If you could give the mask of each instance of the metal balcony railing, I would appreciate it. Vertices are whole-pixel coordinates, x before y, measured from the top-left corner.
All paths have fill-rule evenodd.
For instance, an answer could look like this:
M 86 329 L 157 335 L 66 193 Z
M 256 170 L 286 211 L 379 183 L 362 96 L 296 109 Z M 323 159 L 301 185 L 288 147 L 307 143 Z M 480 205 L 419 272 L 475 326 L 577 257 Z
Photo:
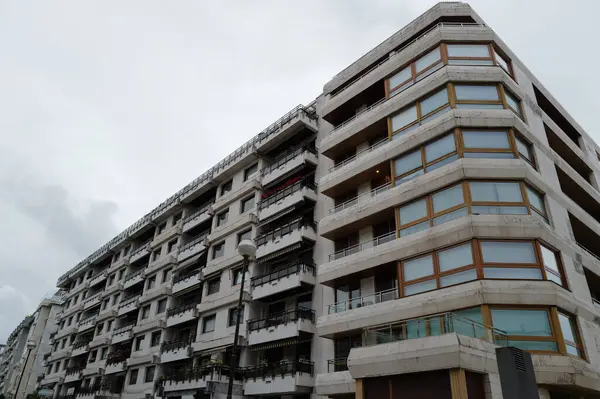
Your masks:
M 264 364 L 243 368 L 244 379 L 263 379 L 267 377 L 283 376 L 286 375 L 300 373 L 304 373 L 314 376 L 314 364 L 312 361 L 302 360 L 283 360 L 279 362 L 270 364 Z
M 433 336 L 437 336 L 449 333 L 456 333 L 474 338 L 482 339 L 500 346 L 507 346 L 509 342 L 506 332 L 467 318 L 459 316 L 451 312 L 435 315 L 407 320 L 397 323 L 376 327 L 368 328 L 363 330 L 363 342 L 364 346 L 368 346 L 392 342 Z
M 85 367 L 85 365 L 81 365 L 77 366 L 69 367 L 66 369 L 66 375 L 70 375 L 80 373 Z
M 183 221 L 184 224 L 195 218 L 200 215 L 208 211 L 211 206 L 214 203 L 212 202 L 209 203 L 203 206 L 198 210 L 186 217 Z
M 184 245 L 180 248 L 180 253 L 185 251 L 202 242 L 210 233 L 210 231 L 206 231 L 201 233 L 196 236 L 189 242 Z
M 354 161 L 362 157 L 385 144 L 390 142 L 388 138 L 386 138 L 381 140 L 367 148 L 344 160 L 338 163 L 329 169 L 329 172 L 333 172 Z
M 140 246 L 140 247 L 134 250 L 130 253 L 130 257 L 133 257 L 143 251 L 148 249 L 150 244 L 152 240 L 150 240 L 148 241 Z
M 332 304 L 328 306 L 328 313 L 331 314 L 347 311 L 347 310 L 359 308 L 396 299 L 399 297 L 397 288 L 394 288 L 382 291 L 360 297 L 342 301 Z
M 127 360 L 130 356 L 131 352 L 130 348 L 129 350 L 113 351 L 108 354 L 106 363 L 107 365 L 111 365 L 123 362 Z
M 78 323 L 79 326 L 83 325 L 88 322 L 92 321 L 98 316 L 99 312 L 96 312 L 96 313 L 90 316 L 80 320 Z
M 290 185 L 279 190 L 258 202 L 258 209 L 261 210 L 266 208 L 272 205 L 277 203 L 284 198 L 289 196 L 299 191 L 305 187 L 316 190 L 316 185 L 314 182 L 314 175 L 306 176 Z
M 139 292 L 137 293 L 132 295 L 126 298 L 125 298 L 119 303 L 118 308 L 121 308 L 129 305 L 133 303 L 141 297 L 142 293 L 143 292 Z
M 377 107 L 388 100 L 388 99 L 384 97 L 369 106 L 362 109 L 358 111 L 355 115 L 341 123 L 337 125 L 331 130 L 330 134 L 332 134 L 355 120 L 361 115 L 369 112 L 373 109 Z
M 274 159 L 273 162 L 268 165 L 261 170 L 261 175 L 263 176 L 280 167 L 306 151 L 311 153 L 316 154 L 316 146 L 308 144 L 305 144 L 298 147 L 292 149 L 288 149 L 285 153 L 281 154 Z
M 230 369 L 229 365 L 214 363 L 216 364 L 207 364 L 199 367 L 179 369 L 166 374 L 164 380 L 165 382 L 170 381 L 179 382 L 205 379 L 212 380 L 219 379 L 219 377 L 229 377 L 230 373 Z M 243 370 L 238 368 L 234 370 L 235 375 L 234 380 L 243 380 Z
M 272 315 L 268 317 L 264 318 L 250 320 L 247 322 L 249 331 L 253 331 L 289 323 L 302 319 L 308 320 L 314 323 L 315 321 L 315 311 L 312 309 L 299 307 L 295 309 Z
M 92 341 L 90 340 L 83 340 L 85 341 L 75 342 L 73 345 L 73 349 L 75 350 L 84 347 L 90 343 Z
M 309 226 L 316 230 L 316 223 L 313 221 L 300 218 L 277 228 L 256 238 L 255 241 L 257 246 L 266 245 L 267 242 L 275 240 L 277 238 L 282 237 L 295 231 L 303 227 Z
M 182 339 L 170 341 L 166 341 L 161 344 L 161 353 L 163 352 L 167 352 L 176 350 L 182 348 L 189 347 L 195 340 L 195 335 L 191 335 L 191 336 L 185 339 Z
M 176 284 L 193 277 L 197 275 L 201 272 L 201 269 L 195 269 L 195 270 L 177 275 L 173 277 L 173 284 Z
M 270 272 L 260 276 L 253 277 L 251 280 L 251 285 L 254 287 L 270 283 L 270 282 L 279 280 L 283 278 L 294 274 L 298 274 L 302 272 L 309 272 L 315 275 L 315 264 L 298 261 L 298 262 L 284 266 L 278 268 Z
M 131 322 L 129 322 L 117 328 L 113 331 L 113 335 L 118 335 L 128 331 L 132 329 L 136 324 L 135 320 Z
M 329 255 L 329 261 L 333 261 L 351 255 L 364 251 L 394 240 L 396 239 L 396 232 L 391 232 L 375 238 L 371 240 L 360 243 L 341 250 Z
M 173 308 L 169 308 L 167 311 L 167 317 L 171 317 L 185 312 L 194 309 L 197 305 L 201 303 L 201 301 L 194 301 L 194 302 L 183 304 L 179 306 Z
M 355 205 L 365 201 L 366 200 L 387 191 L 392 187 L 392 183 L 387 183 L 383 185 L 371 190 L 368 192 L 359 195 L 329 210 L 330 214 L 336 213 Z
M 145 268 L 142 268 L 132 273 L 130 273 L 124 278 L 124 282 L 126 282 L 136 277 L 141 275 L 143 273 L 144 269 Z
M 327 369 L 328 373 L 343 371 L 344 371 L 348 370 L 347 363 L 347 357 L 341 357 L 339 358 L 331 359 L 327 361 Z
M 103 290 L 100 290 L 100 291 L 87 298 L 82 302 L 85 304 L 86 304 L 96 299 L 100 298 L 100 297 L 102 294 Z

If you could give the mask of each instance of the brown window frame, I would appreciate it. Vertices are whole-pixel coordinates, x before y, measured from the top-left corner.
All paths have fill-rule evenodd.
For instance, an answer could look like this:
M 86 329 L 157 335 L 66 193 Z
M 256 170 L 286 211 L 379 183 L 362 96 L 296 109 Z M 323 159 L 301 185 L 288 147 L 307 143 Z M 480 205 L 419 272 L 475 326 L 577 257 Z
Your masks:
M 545 266 L 541 250 L 542 245 L 554 253 L 555 259 L 559 270 L 562 283 L 562 287 L 568 290 L 568 285 L 565 276 L 564 268 L 559 252 L 546 244 L 538 240 L 517 240 L 495 239 L 485 239 L 475 238 L 470 240 L 465 241 L 448 246 L 436 249 L 433 251 L 408 258 L 402 260 L 397 263 L 398 283 L 398 292 L 399 298 L 407 297 L 467 283 L 472 281 L 483 280 L 508 280 L 531 281 L 553 281 L 548 279 L 546 266 Z M 482 242 L 520 242 L 532 244 L 537 263 L 516 263 L 484 262 L 483 257 Z M 440 271 L 439 253 L 453 248 L 457 248 L 470 244 L 471 247 L 472 263 L 453 269 L 445 271 Z M 507 268 L 528 268 L 540 270 L 542 279 L 526 279 L 484 278 L 484 267 Z M 404 279 L 404 263 L 429 256 L 432 258 L 433 270 L 432 274 L 415 279 L 406 281 Z M 444 277 L 470 270 L 476 270 L 476 279 L 460 282 L 455 284 L 447 285 L 442 287 L 440 281 Z M 431 280 L 436 280 L 436 288 L 428 291 L 424 291 L 409 295 L 405 295 L 405 287 Z

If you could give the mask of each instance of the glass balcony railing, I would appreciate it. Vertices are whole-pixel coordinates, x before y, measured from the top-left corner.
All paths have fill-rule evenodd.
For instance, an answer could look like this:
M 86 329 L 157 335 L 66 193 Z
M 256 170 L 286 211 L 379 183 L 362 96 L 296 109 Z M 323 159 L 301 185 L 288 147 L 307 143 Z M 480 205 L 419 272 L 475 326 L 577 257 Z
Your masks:
M 363 307 L 392 300 L 398 299 L 399 297 L 397 288 L 394 288 L 382 291 L 360 297 L 342 301 L 329 305 L 328 310 L 329 315 L 342 312 L 349 310 Z
M 333 261 L 351 255 L 364 251 L 394 240 L 396 239 L 396 232 L 391 232 L 375 238 L 371 240 L 360 243 L 341 250 L 329 255 L 329 261 Z

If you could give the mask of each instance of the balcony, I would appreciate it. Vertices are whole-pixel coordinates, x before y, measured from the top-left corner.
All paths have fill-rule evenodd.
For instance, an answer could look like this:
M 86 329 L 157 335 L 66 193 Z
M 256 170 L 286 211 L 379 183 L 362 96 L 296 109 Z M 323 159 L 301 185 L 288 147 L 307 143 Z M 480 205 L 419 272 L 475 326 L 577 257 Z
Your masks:
M 300 219 L 286 224 L 268 233 L 262 235 L 256 238 L 257 250 L 256 257 L 260 258 L 288 247 L 299 245 L 306 240 L 313 242 L 316 240 L 316 226 L 314 222 L 306 220 Z
M 83 310 L 87 310 L 95 306 L 99 305 L 102 297 L 103 292 L 101 291 L 85 299 L 83 303 Z
M 192 336 L 186 339 L 171 341 L 166 341 L 161 344 L 161 363 L 183 360 L 191 358 L 192 352 L 192 346 L 191 346 L 195 339 L 195 336 Z
M 225 384 L 229 382 L 230 369 L 228 365 L 218 364 L 209 364 L 196 368 L 180 370 L 174 373 L 166 374 L 163 385 L 165 392 L 179 391 L 184 390 L 207 389 L 207 382 L 213 382 Z M 235 395 L 235 385 L 239 385 L 240 392 L 243 379 L 243 374 L 241 369 L 235 370 L 234 385 L 234 397 Z
M 396 239 L 396 232 L 392 232 L 386 234 L 364 242 L 349 247 L 329 255 L 329 261 L 333 261 L 364 251 L 368 250 Z
M 263 395 L 280 394 L 278 395 L 301 393 L 310 393 L 314 384 L 314 363 L 309 361 L 300 360 L 292 361 L 284 360 L 275 364 L 252 366 L 244 369 L 244 376 L 245 380 L 244 391 L 244 395 Z
M 184 261 L 185 260 L 204 251 L 208 248 L 209 244 L 207 239 L 206 239 L 210 232 L 204 232 L 193 238 L 190 242 L 184 245 L 180 248 L 179 253 L 177 258 L 178 262 Z
M 79 321 L 78 328 L 78 332 L 81 333 L 92 328 L 94 328 L 98 313 L 97 313 Z
M 273 295 L 306 285 L 315 286 L 315 265 L 298 262 L 297 263 L 279 268 L 271 272 L 251 279 L 252 293 L 253 300 L 258 300 Z
M 60 329 L 55 337 L 55 341 L 62 338 L 75 333 L 77 332 L 77 327 L 74 323 L 73 325 L 64 327 L 65 328 Z
M 52 353 L 48 358 L 48 362 L 53 362 L 60 359 L 65 358 L 71 357 L 72 350 L 72 346 L 70 345 L 63 348 L 62 348 L 53 352 Z
M 178 275 L 173 278 L 173 282 L 172 293 L 174 295 L 181 292 L 185 290 L 190 290 L 193 288 L 199 287 L 201 285 L 203 278 L 203 273 L 199 268 L 190 272 L 183 273 Z
M 180 221 L 174 225 L 167 228 L 159 234 L 154 237 L 150 244 L 151 248 L 156 248 L 161 245 L 165 242 L 178 235 L 181 235 L 182 231 L 182 222 Z
M 124 280 L 123 289 L 127 289 L 143 281 L 144 279 L 144 268 L 140 269 L 127 275 Z
M 132 338 L 132 331 L 136 323 L 135 321 L 126 324 L 118 328 L 113 331 L 112 339 L 111 341 L 113 345 L 119 343 L 126 341 Z
M 306 163 L 310 163 L 315 166 L 317 165 L 317 155 L 316 148 L 311 145 L 303 145 L 284 154 L 273 160 L 274 161 L 261 170 L 262 178 L 262 184 L 267 185 L 281 177 L 299 168 Z
M 342 211 L 351 207 L 355 205 L 364 203 L 370 201 L 374 197 L 389 190 L 392 186 L 390 182 L 381 186 L 364 193 L 345 202 L 336 206 L 328 211 L 332 214 Z
M 177 260 L 176 256 L 171 253 L 166 255 L 162 257 L 157 260 L 151 261 L 147 267 L 145 273 L 147 275 L 171 265 L 176 264 Z
M 66 369 L 66 373 L 64 383 L 67 383 L 76 381 L 82 379 L 82 372 L 85 367 L 86 366 L 73 366 L 75 367 L 70 367 Z
M 212 210 L 212 203 L 203 207 L 197 211 L 186 217 L 183 222 L 183 231 L 184 233 L 203 223 L 211 218 L 214 212 Z
M 130 351 L 124 350 L 126 351 L 114 351 L 109 354 L 106 361 L 106 366 L 104 374 L 112 374 L 121 372 L 125 370 L 126 365 L 126 361 L 130 355 Z
M 303 332 L 313 334 L 315 331 L 315 310 L 304 308 L 299 308 L 274 315 L 265 318 L 250 320 L 247 322 L 249 334 L 248 339 L 249 345 L 255 345 L 267 342 L 297 337 Z
M 394 300 L 399 298 L 397 288 L 387 290 L 383 291 L 361 297 L 339 302 L 328 306 L 328 314 L 333 314 L 343 312 L 354 309 Z
M 143 304 L 162 296 L 171 294 L 171 288 L 167 286 L 161 284 L 157 284 L 154 288 L 148 289 L 140 296 L 139 300 L 139 304 Z
M 259 220 L 263 221 L 279 212 L 303 201 L 317 202 L 316 186 L 312 181 L 312 175 L 309 179 L 305 178 L 296 182 L 291 185 L 280 190 L 266 198 L 262 199 L 258 204 L 259 214 Z
M 195 302 L 189 303 L 177 307 L 168 309 L 167 312 L 166 326 L 170 327 L 193 320 L 198 318 L 199 313 L 197 307 L 200 302 L 199 301 Z
M 132 264 L 146 256 L 150 254 L 150 242 L 145 242 L 147 243 L 143 244 L 138 248 L 131 253 L 129 263 Z
M 138 293 L 138 294 L 130 296 L 129 298 L 126 298 L 121 301 L 118 306 L 118 316 L 121 316 L 126 314 L 138 308 L 139 302 L 139 298 L 141 297 L 141 293 Z
M 106 271 L 101 271 L 90 278 L 89 283 L 90 287 L 92 287 L 105 281 L 107 276 Z

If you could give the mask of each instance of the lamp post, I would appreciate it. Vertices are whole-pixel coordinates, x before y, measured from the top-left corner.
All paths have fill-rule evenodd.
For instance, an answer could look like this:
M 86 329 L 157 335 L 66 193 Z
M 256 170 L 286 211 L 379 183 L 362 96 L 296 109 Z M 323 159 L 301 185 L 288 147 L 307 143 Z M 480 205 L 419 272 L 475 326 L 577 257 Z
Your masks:
M 28 362 L 29 357 L 31 353 L 32 349 L 36 347 L 36 345 L 34 341 L 29 340 L 26 344 L 27 349 L 27 353 L 25 361 L 23 365 L 17 386 L 15 397 L 17 399 L 19 394 L 21 382 Z
M 238 253 L 243 256 L 242 276 L 240 286 L 240 291 L 236 313 L 236 318 L 235 331 L 230 366 L 230 376 L 228 384 L 227 399 L 232 399 L 233 388 L 233 384 L 235 376 L 235 367 L 237 356 L 238 339 L 240 323 L 240 312 L 242 305 L 245 276 L 248 266 L 249 259 L 254 257 L 256 253 L 256 246 L 253 240 L 245 239 L 240 242 L 238 246 Z

